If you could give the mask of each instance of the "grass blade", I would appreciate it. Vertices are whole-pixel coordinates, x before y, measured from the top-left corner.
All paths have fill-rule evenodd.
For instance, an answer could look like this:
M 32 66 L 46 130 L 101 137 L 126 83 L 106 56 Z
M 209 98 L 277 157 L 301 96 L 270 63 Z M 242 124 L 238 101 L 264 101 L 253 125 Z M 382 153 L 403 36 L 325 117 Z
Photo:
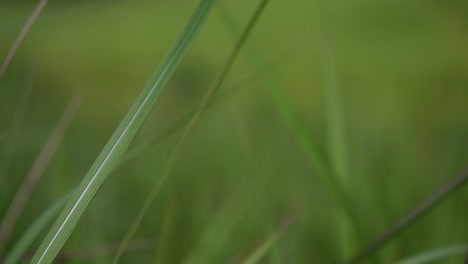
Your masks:
M 186 141 L 200 118 L 209 105 L 216 93 L 223 83 L 241 49 L 266 6 L 269 1 L 267 0 L 262 0 L 246 27 L 242 33 L 230 54 L 216 78 L 206 92 L 195 113 L 191 118 L 185 127 L 162 172 L 157 181 L 150 191 L 142 207 L 135 218 L 124 238 L 122 241 L 121 248 L 114 259 L 112 263 L 117 264 L 122 253 L 133 236 L 147 212 L 149 208 L 168 176 L 171 172 Z
M 436 249 L 421 253 L 403 260 L 397 262 L 397 264 L 419 264 L 430 263 L 442 260 L 442 259 L 458 255 L 462 255 L 466 252 L 468 248 L 468 243 L 463 245 L 458 245 L 447 247 Z
M 8 67 L 16 53 L 18 49 L 21 44 L 34 23 L 46 5 L 48 1 L 49 0 L 40 0 L 31 14 L 24 25 L 9 51 L 8 51 L 7 55 L 2 64 L 0 67 L 0 80 L 1 80 L 5 73 Z
M 74 194 L 61 213 L 37 251 L 30 263 L 51 263 L 66 241 L 77 224 L 81 216 L 110 173 L 112 172 L 118 162 L 122 157 L 138 131 L 141 127 L 153 108 L 181 61 L 192 42 L 194 41 L 196 34 L 202 26 L 213 0 L 202 0 L 195 11 L 192 17 L 174 45 L 164 58 L 154 74 L 119 125 L 103 149 L 78 187 L 78 189 Z
M 452 178 L 444 185 L 430 195 L 427 198 L 397 221 L 381 234 L 377 236 L 374 240 L 364 247 L 352 258 L 346 263 L 356 263 L 373 254 L 391 240 L 399 235 L 403 230 L 407 228 L 416 221 L 422 218 L 427 213 L 441 203 L 442 201 L 464 185 L 468 180 L 468 167 Z
M 345 121 L 344 113 L 342 107 L 342 102 L 341 91 L 335 57 L 334 42 L 331 35 L 331 29 L 327 26 L 331 24 L 328 20 L 329 16 L 326 9 L 324 1 L 320 1 L 322 8 L 322 23 L 320 40 L 322 60 L 322 73 L 325 107 L 325 118 L 327 125 L 327 132 L 328 140 L 327 145 L 330 164 L 337 180 L 343 188 L 345 195 L 349 197 L 352 192 L 351 183 L 352 182 L 350 170 L 346 136 Z M 337 213 L 337 220 L 342 250 L 341 248 L 342 259 L 346 259 L 352 254 L 353 246 L 357 243 L 353 229 L 351 216 L 344 210 L 340 208 Z

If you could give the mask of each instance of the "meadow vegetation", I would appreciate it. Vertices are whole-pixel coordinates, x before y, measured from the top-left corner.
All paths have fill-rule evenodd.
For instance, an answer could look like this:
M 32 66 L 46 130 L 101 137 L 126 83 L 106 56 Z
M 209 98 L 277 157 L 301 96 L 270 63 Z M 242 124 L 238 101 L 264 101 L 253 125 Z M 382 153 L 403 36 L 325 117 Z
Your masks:
M 46 2 L 0 78 L 0 262 L 14 263 L 82 263 L 401 263 L 463 263 L 468 246 L 467 189 L 463 185 L 468 178 L 468 36 L 468 6 L 461 1 L 399 1 L 342 0 L 326 1 L 247 0 L 137 1 L 9 1 L 0 3 L 0 62 L 9 57 L 12 46 L 38 2 Z

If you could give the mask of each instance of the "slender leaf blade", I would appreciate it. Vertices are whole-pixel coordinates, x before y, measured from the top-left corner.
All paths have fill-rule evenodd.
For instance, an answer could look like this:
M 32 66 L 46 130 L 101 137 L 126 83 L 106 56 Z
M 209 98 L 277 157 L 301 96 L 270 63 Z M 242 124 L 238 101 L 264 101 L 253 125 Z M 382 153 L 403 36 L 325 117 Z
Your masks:
M 112 172 L 118 162 L 122 157 L 133 139 L 150 113 L 181 61 L 207 16 L 209 10 L 212 4 L 213 0 L 202 0 L 179 38 L 165 57 L 150 80 L 111 137 L 108 142 L 87 173 L 74 194 L 61 213 L 37 251 L 30 263 L 51 263 L 66 241 L 77 224 L 81 216 L 110 173 Z

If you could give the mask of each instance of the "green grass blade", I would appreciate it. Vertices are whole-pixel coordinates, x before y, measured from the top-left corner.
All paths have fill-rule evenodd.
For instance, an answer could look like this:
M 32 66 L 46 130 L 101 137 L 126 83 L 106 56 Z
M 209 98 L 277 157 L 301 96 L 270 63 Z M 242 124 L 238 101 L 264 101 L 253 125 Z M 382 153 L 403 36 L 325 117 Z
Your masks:
M 320 40 L 321 44 L 322 66 L 322 76 L 325 104 L 325 114 L 327 126 L 327 135 L 328 139 L 327 146 L 330 164 L 338 181 L 343 188 L 346 195 L 349 197 L 352 192 L 351 183 L 352 182 L 350 170 L 346 136 L 345 121 L 342 106 L 341 90 L 336 63 L 334 45 L 331 34 L 331 29 L 325 26 L 330 25 L 326 8 L 325 3 L 322 2 L 322 24 Z M 346 211 L 340 209 L 337 213 L 342 252 L 342 259 L 346 259 L 352 254 L 353 248 L 357 243 L 350 216 Z
M 468 249 L 468 244 L 464 244 L 462 245 L 458 245 L 447 247 L 436 249 L 421 253 L 416 255 L 397 262 L 397 264 L 416 264 L 433 263 L 437 261 L 440 261 L 446 258 L 454 256 L 463 255 Z
M 213 0 L 202 0 L 185 28 L 174 45 L 165 57 L 148 83 L 127 114 L 123 119 L 93 164 L 76 191 L 59 216 L 57 220 L 40 246 L 30 263 L 51 263 L 70 235 L 81 216 L 97 192 L 122 156 L 150 113 L 170 79 L 179 65 L 187 50 L 194 40 L 197 33 L 202 26 L 205 19 L 212 4 Z
M 73 191 L 67 194 L 63 197 L 58 200 L 50 207 L 39 216 L 34 222 L 24 233 L 9 252 L 6 258 L 3 263 L 6 264 L 14 264 L 20 262 L 21 258 L 32 243 L 52 220 L 70 197 Z
M 216 93 L 224 82 L 231 68 L 239 54 L 241 49 L 251 32 L 253 28 L 267 4 L 269 0 L 263 0 L 258 7 L 247 25 L 216 78 L 208 89 L 201 101 L 198 108 L 185 127 L 162 172 L 156 183 L 154 184 L 147 197 L 142 207 L 135 218 L 123 240 L 119 251 L 113 261 L 114 264 L 118 262 L 122 253 L 133 236 L 147 212 L 149 208 L 177 161 L 179 155 L 189 136 L 200 118 L 212 101 Z

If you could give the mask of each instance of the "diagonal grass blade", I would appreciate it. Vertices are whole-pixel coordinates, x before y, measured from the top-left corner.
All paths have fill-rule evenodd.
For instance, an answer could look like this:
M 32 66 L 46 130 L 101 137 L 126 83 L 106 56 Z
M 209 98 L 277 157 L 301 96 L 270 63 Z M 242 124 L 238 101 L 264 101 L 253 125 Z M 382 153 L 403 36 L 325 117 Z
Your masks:
M 200 30 L 212 4 L 213 0 L 202 0 L 176 42 L 166 55 L 161 63 L 142 92 L 121 122 L 105 146 L 78 187 L 78 189 L 68 202 L 37 251 L 30 263 L 51 263 L 66 241 L 77 224 L 81 216 L 97 192 L 123 155 L 155 105 L 170 79 L 178 67 L 186 52 L 194 40 L 197 32 Z

